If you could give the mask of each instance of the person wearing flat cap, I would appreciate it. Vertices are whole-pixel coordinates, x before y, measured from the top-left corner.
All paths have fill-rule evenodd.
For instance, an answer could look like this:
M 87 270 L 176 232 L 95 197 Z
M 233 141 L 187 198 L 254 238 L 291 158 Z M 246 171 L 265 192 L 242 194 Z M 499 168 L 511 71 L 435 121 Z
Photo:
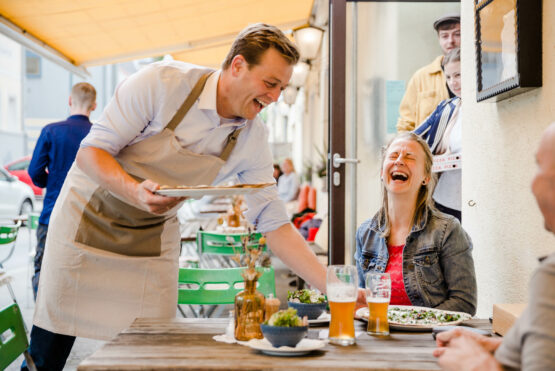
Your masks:
M 400 105 L 397 129 L 399 132 L 406 131 L 411 131 L 425 120 L 434 110 L 439 103 L 444 100 L 454 96 L 448 89 L 442 67 L 442 62 L 445 55 L 454 48 L 460 47 L 460 14 L 448 14 L 439 18 L 434 22 L 433 27 L 437 31 L 439 43 L 443 53 L 443 55 L 437 57 L 429 64 L 416 71 L 409 81 L 403 98 Z

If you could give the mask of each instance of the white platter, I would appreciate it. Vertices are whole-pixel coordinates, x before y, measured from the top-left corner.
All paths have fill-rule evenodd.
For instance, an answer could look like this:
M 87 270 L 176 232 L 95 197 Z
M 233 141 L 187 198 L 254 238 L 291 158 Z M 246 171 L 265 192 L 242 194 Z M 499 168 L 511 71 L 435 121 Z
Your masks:
M 284 346 L 277 348 L 273 347 L 269 341 L 266 338 L 262 339 L 252 339 L 244 344 L 252 348 L 260 351 L 265 354 L 277 356 L 300 356 L 305 355 L 315 350 L 323 349 L 326 346 L 327 342 L 323 340 L 311 339 L 304 338 L 298 343 L 296 347 L 288 347 Z
M 463 312 L 449 311 L 431 308 L 416 306 L 390 305 L 388 312 L 394 310 L 394 308 L 416 310 L 422 310 L 431 311 L 437 313 L 457 314 L 460 315 L 460 319 L 455 321 L 441 323 L 421 324 L 406 324 L 397 322 L 389 321 L 389 325 L 390 329 L 406 331 L 431 331 L 434 327 L 445 326 L 456 326 L 472 317 L 468 314 Z M 369 311 L 368 307 L 361 307 L 356 312 L 356 316 L 365 321 L 368 320 Z
M 161 195 L 172 197 L 187 197 L 198 198 L 204 196 L 226 196 L 242 194 L 247 194 L 275 184 L 276 183 L 263 183 L 259 184 L 243 184 L 232 186 L 201 186 L 177 188 L 163 188 L 156 191 L 155 193 Z
M 331 317 L 330 313 L 326 312 L 323 312 L 318 318 L 314 319 L 309 319 L 308 321 L 309 325 L 317 325 L 329 323 L 331 319 Z

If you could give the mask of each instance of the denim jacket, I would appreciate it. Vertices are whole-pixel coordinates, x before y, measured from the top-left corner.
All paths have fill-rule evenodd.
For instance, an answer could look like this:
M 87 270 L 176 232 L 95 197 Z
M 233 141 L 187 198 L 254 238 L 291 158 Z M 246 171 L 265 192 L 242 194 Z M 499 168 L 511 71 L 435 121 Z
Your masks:
M 403 253 L 403 276 L 405 288 L 412 305 L 464 312 L 474 315 L 476 311 L 477 293 L 474 264 L 471 252 L 473 243 L 456 218 L 438 211 L 428 209 L 421 225 L 414 225 L 407 238 Z M 389 258 L 386 239 L 380 236 L 383 229 L 378 222 L 378 213 L 373 218 L 366 221 L 358 228 L 356 236 L 356 249 L 355 258 L 361 287 L 365 287 L 364 274 L 370 271 L 384 272 Z

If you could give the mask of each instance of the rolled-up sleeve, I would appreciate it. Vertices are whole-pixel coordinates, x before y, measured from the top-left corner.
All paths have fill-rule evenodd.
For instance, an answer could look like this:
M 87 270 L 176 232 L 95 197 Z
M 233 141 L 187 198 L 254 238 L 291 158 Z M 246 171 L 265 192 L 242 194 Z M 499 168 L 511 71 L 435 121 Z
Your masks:
M 274 185 L 253 192 L 245 196 L 248 209 L 245 213 L 245 216 L 249 222 L 256 226 L 257 231 L 264 233 L 275 230 L 284 225 L 290 222 L 286 211 L 284 202 L 278 198 L 277 187 Z M 251 155 L 246 162 L 245 170 L 239 172 L 238 177 L 241 183 L 271 183 L 276 181 L 273 175 L 273 166 L 272 157 L 267 140 L 267 133 L 263 128 L 263 124 L 257 122 L 258 128 L 253 128 L 255 132 L 251 133 L 252 137 L 247 144 Z

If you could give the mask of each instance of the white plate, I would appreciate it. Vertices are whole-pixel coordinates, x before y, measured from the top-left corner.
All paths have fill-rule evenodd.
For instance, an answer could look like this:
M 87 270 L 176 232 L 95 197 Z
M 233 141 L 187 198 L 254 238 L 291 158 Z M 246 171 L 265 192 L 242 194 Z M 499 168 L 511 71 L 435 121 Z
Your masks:
M 315 350 L 323 349 L 326 346 L 327 342 L 323 340 L 311 339 L 304 338 L 298 343 L 296 347 L 288 347 L 284 346 L 277 348 L 273 347 L 269 341 L 266 338 L 262 339 L 253 339 L 245 343 L 245 345 L 269 355 L 280 356 L 299 356 L 307 354 Z
M 206 196 L 225 196 L 241 194 L 247 194 L 275 184 L 276 183 L 263 183 L 259 184 L 242 184 L 234 186 L 202 186 L 183 188 L 166 188 L 157 190 L 155 193 L 166 196 L 175 197 L 193 197 L 191 198 Z
M 308 321 L 309 325 L 325 324 L 330 322 L 331 317 L 330 313 L 326 312 L 323 312 L 318 318 L 314 319 L 309 319 Z
M 445 326 L 455 326 L 472 317 L 468 314 L 463 312 L 449 311 L 431 308 L 416 306 L 390 305 L 388 312 L 391 311 L 395 308 L 405 309 L 424 310 L 440 313 L 458 314 L 461 316 L 459 320 L 450 322 L 427 324 L 404 324 L 402 323 L 389 321 L 389 327 L 394 330 L 413 331 L 431 331 L 434 327 Z M 356 316 L 365 321 L 368 320 L 369 311 L 368 307 L 361 307 L 356 312 Z

